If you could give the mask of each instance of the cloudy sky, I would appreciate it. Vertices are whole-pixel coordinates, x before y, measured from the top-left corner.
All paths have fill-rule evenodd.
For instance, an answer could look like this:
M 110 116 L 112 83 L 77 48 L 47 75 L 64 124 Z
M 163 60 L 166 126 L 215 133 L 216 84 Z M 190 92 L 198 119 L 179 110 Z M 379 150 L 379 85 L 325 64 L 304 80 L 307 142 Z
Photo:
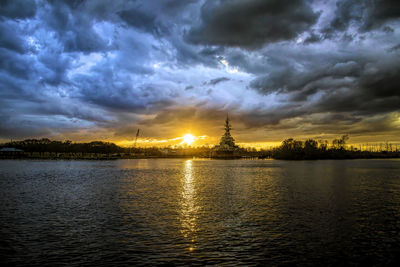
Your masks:
M 232 120 L 234 138 L 242 144 L 265 144 L 282 141 L 286 137 L 328 139 L 349 133 L 350 142 L 400 141 L 400 1 L 396 0 L 219 0 L 157 0 L 135 1 L 78 0 L 74 1 L 2 0 L 0 6 L 0 140 L 47 137 L 59 140 L 69 139 L 74 141 L 103 140 L 127 143 L 134 138 L 137 128 L 141 129 L 142 139 L 156 143 L 182 136 L 187 132 L 203 138 L 197 142 L 214 144 L 222 134 L 223 121 L 228 113 Z

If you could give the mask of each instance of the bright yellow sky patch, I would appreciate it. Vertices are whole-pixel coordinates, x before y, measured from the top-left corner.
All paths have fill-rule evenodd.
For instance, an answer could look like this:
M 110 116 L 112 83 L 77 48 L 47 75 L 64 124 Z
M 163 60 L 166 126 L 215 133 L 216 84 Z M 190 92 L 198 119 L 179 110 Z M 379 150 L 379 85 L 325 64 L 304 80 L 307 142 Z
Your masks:
M 190 145 L 195 141 L 195 137 L 193 135 L 189 134 L 185 134 L 183 137 L 183 139 L 181 143 L 182 144 Z

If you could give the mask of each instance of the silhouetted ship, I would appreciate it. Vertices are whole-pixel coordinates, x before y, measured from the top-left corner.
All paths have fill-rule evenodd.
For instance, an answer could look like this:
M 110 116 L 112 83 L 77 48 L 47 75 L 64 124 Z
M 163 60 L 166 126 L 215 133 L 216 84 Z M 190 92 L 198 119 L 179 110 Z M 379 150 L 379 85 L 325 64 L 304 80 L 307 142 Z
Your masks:
M 215 146 L 213 150 L 211 152 L 211 157 L 214 158 L 240 158 L 239 150 L 237 145 L 235 145 L 235 141 L 230 132 L 232 128 L 229 122 L 230 121 L 228 115 L 225 122 L 225 132 L 223 136 L 221 137 L 219 145 Z

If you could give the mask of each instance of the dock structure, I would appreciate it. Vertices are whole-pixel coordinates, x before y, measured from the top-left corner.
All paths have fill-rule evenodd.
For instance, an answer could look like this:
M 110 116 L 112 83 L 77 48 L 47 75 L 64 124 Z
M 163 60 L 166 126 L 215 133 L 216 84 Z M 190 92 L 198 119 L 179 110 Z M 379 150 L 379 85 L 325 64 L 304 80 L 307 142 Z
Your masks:
M 0 158 L 19 158 L 23 156 L 24 155 L 24 151 L 23 150 L 11 147 L 5 147 L 0 149 Z

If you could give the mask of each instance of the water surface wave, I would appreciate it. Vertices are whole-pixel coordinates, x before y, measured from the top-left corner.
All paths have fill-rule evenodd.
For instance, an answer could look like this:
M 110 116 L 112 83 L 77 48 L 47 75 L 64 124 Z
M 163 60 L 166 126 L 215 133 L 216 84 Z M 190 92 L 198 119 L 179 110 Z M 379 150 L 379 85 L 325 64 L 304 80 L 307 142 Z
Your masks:
M 0 257 L 9 265 L 45 266 L 64 265 L 74 266 L 147 265 L 167 264 L 182 265 L 192 264 L 243 265 L 258 265 L 262 264 L 283 265 L 293 264 L 308 265 L 324 264 L 329 265 L 353 264 L 384 265 L 395 264 L 398 259 L 400 238 L 400 160 L 294 161 L 252 160 L 141 159 L 110 161 L 42 161 L 6 160 L 0 161 Z

